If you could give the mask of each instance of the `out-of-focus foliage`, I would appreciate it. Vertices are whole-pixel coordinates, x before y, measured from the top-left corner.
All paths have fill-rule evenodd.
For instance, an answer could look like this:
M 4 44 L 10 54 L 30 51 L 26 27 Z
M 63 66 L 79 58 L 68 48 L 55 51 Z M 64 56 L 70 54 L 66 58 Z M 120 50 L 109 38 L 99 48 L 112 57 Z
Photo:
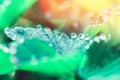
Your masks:
M 109 28 L 112 39 L 113 46 L 114 45 L 118 45 L 116 44 L 120 43 L 120 6 L 119 5 L 115 5 L 117 6 L 113 6 L 110 10 L 109 13 L 108 13 L 104 15 L 103 16 L 103 23 Z
M 93 43 L 91 44 L 89 49 L 87 50 L 88 54 L 88 61 L 87 66 L 84 67 L 84 69 L 83 74 L 85 71 L 85 76 L 87 76 L 89 78 L 98 74 L 99 74 L 99 77 L 100 75 L 102 79 L 100 79 L 100 80 L 104 79 L 102 78 L 106 76 L 104 75 L 107 75 L 106 77 L 109 79 L 106 80 L 109 80 L 110 75 L 111 77 L 114 71 L 114 73 L 116 73 L 120 74 L 119 70 L 118 73 L 116 69 L 120 69 L 120 67 L 118 67 L 119 65 L 120 59 L 119 61 L 120 57 L 120 52 L 119 54 L 120 50 L 119 47 L 120 47 L 119 43 L 116 45 L 111 45 L 113 42 L 111 38 L 108 38 L 108 41 L 106 37 L 102 37 L 98 36 L 93 39 Z M 107 66 L 111 67 L 114 66 L 114 69 L 110 70 L 106 69 L 108 68 Z M 117 59 L 117 63 L 116 61 Z M 106 74 L 110 74 L 108 75 Z M 111 78 L 110 80 L 112 80 Z M 105 72 L 106 71 L 108 72 Z
M 48 28 L 44 28 L 43 29 L 41 25 L 39 25 L 35 28 L 31 28 L 26 26 L 24 27 L 20 27 L 16 25 L 14 28 L 5 28 L 6 26 L 11 26 L 19 16 L 35 2 L 35 0 L 21 0 L 18 4 L 18 0 L 1 0 L 0 3 L 0 30 L 6 29 L 5 30 L 6 35 L 13 40 L 10 44 L 9 49 L 1 45 L 0 46 L 0 75 L 8 74 L 12 72 L 14 69 L 13 65 L 16 67 L 16 70 L 20 70 L 34 72 L 38 72 L 42 76 L 44 75 L 57 77 L 58 80 L 76 80 L 76 75 L 85 79 L 90 80 L 95 80 L 99 78 L 99 80 L 119 80 L 120 72 L 120 64 L 119 66 L 120 60 L 120 11 L 120 6 L 114 6 L 112 9 L 108 10 L 107 14 L 102 15 L 102 21 L 99 23 L 94 24 L 89 26 L 84 30 L 84 34 L 82 33 L 79 34 L 73 33 L 70 34 L 70 37 L 63 33 L 56 30 L 52 30 Z M 74 7 L 69 15 L 74 14 L 71 21 L 67 22 L 69 23 L 79 28 L 80 28 L 80 24 L 77 22 L 80 15 L 76 14 L 79 13 L 78 9 L 78 4 L 82 5 L 80 6 L 85 6 L 86 9 L 91 10 L 98 14 L 103 9 L 101 8 L 106 7 L 112 5 L 103 0 L 97 2 L 98 1 L 92 0 L 86 0 L 83 3 L 82 0 L 79 0 L 80 4 L 79 2 L 76 7 L 75 4 L 77 0 L 74 0 L 74 4 L 72 6 Z M 64 17 L 61 19 L 51 19 L 52 22 L 58 24 L 62 27 L 66 24 L 67 18 L 63 19 L 67 16 L 62 16 Z M 97 5 L 98 4 L 104 2 L 107 4 L 100 7 L 93 8 L 94 5 L 93 5 L 92 1 L 96 2 Z M 62 15 L 63 12 L 59 13 L 55 13 L 58 18 L 58 14 Z M 53 10 L 54 9 L 58 9 L 57 8 L 52 5 Z M 13 18 L 13 11 L 16 12 Z M 85 2 L 89 2 L 91 1 L 91 3 L 87 4 Z M 85 20 L 82 20 L 81 23 L 83 22 Z M 68 15 L 69 14 L 65 14 L 63 15 Z M 13 64 L 11 63 L 12 60 Z M 41 80 L 43 80 L 42 77 Z
M 13 71 L 14 71 L 14 68 L 12 63 L 10 59 L 10 54 L 8 48 L 7 48 L 4 46 L 0 44 L 0 75 L 4 74 L 8 74 Z
M 4 28 L 8 26 L 10 27 L 11 25 L 15 24 L 16 20 L 28 9 L 37 1 L 35 0 L 18 0 L 20 1 L 16 0 L 0 0 L 0 42 L 5 42 L 6 38 L 6 36 L 4 34 Z
M 111 36 L 107 35 L 105 37 L 102 32 L 99 35 L 95 35 L 101 30 L 102 31 L 104 31 L 104 29 L 99 28 L 98 29 L 97 31 L 92 34 L 93 38 L 91 41 L 89 36 L 84 37 L 86 36 L 83 34 L 79 34 L 78 36 L 74 33 L 71 34 L 71 38 L 70 38 L 66 35 L 60 32 L 56 31 L 52 31 L 48 28 L 41 28 L 40 24 L 36 29 L 27 27 L 25 28 L 19 27 L 17 26 L 13 29 L 6 28 L 5 32 L 8 36 L 14 40 L 16 40 L 20 43 L 13 43 L 13 47 L 10 49 L 13 49 L 12 52 L 16 58 L 18 62 L 14 64 L 20 64 L 16 66 L 21 70 L 34 71 L 42 73 L 45 73 L 46 75 L 57 76 L 62 79 L 74 79 L 74 78 L 72 74 L 76 74 L 72 71 L 77 70 L 78 76 L 83 77 L 89 79 L 94 78 L 94 80 L 98 73 L 102 78 L 104 77 L 103 72 L 104 69 L 108 71 L 107 66 L 110 67 L 114 64 L 117 65 L 119 61 L 119 44 L 117 45 L 111 45 L 114 41 Z M 106 77 L 109 79 L 109 78 L 112 74 L 112 71 L 115 71 L 116 73 L 116 70 L 112 70 L 104 74 L 110 74 Z M 70 73 L 69 75 L 72 75 L 71 77 L 67 78 L 65 78 L 65 73 L 67 75 L 69 72 Z M 46 49 L 47 51 L 49 48 L 49 51 L 53 50 L 52 51 L 50 54 L 46 53 Z M 77 49 L 78 51 L 72 52 L 74 53 L 69 52 L 70 48 L 72 51 Z M 115 67 L 115 69 L 118 69 L 120 67 Z M 52 69 L 48 67 L 51 65 Z M 74 67 L 78 65 L 80 65 L 76 68 Z M 108 34 L 107 30 L 106 29 L 106 34 Z M 67 69 L 69 68 L 65 66 L 70 66 L 69 69 Z M 23 43 L 21 40 L 19 39 L 23 39 Z M 23 55 L 23 53 L 25 54 L 27 55 Z M 88 59 L 87 59 L 87 55 L 88 55 Z M 115 63 L 116 61 L 117 59 L 117 63 Z M 86 60 L 87 61 L 87 65 L 86 62 Z M 49 72 L 49 73 L 46 72 L 50 71 Z M 38 39 L 33 39 L 36 38 Z M 15 51 L 13 51 L 14 50 L 15 48 Z M 83 66 L 86 65 L 85 67 Z M 62 75 L 63 74 L 64 74 L 64 76 Z M 61 74 L 62 76 L 60 77 Z
M 107 36 L 109 34 L 109 30 L 107 26 L 103 24 L 95 24 L 93 25 L 87 26 L 84 31 L 85 34 L 87 34 L 92 38 L 93 38 L 98 35 L 102 33 L 106 34 Z
M 81 69 L 81 66 L 84 66 L 83 63 L 85 59 L 83 58 L 86 57 L 82 54 L 83 53 L 78 51 L 74 51 L 67 53 L 61 54 L 52 52 L 51 54 L 47 53 L 45 49 L 43 52 L 44 46 L 47 50 L 51 51 L 52 48 L 49 48 L 49 46 L 46 46 L 42 45 L 46 42 L 43 42 L 37 39 L 33 39 L 31 40 L 26 40 L 23 44 L 19 45 L 18 44 L 17 51 L 18 51 L 15 55 L 18 60 L 21 63 L 17 63 L 21 65 L 18 65 L 18 70 L 32 71 L 41 73 L 47 75 L 51 76 L 55 76 L 59 78 L 61 80 L 66 80 L 64 79 L 70 80 L 74 80 L 74 78 L 75 72 L 73 72 L 77 69 L 77 65 L 79 65 L 78 67 L 80 66 Z M 25 51 L 25 53 L 25 55 L 27 51 L 28 55 L 28 56 L 24 55 L 23 54 L 23 58 L 22 56 L 20 57 L 25 59 L 24 61 L 19 59 L 21 54 L 24 53 L 24 52 Z M 35 49 L 31 51 L 29 50 L 31 50 L 29 46 L 27 44 L 31 43 L 32 41 L 31 48 L 33 48 L 34 46 Z M 39 51 L 41 51 L 37 54 L 35 54 L 37 50 L 37 48 L 39 45 Z M 29 56 L 34 56 L 29 60 L 25 60 L 28 58 L 26 57 L 30 58 Z M 36 44 L 37 42 L 37 44 L 36 47 L 33 45 Z M 20 50 L 24 50 L 23 52 Z M 33 55 L 29 54 L 32 53 Z M 19 53 L 21 52 L 22 52 L 23 53 Z M 50 55 L 53 54 L 55 55 Z M 28 49 L 26 50 L 24 49 Z
M 104 25 L 104 27 L 99 26 L 96 24 L 98 26 L 90 26 L 84 30 L 85 34 L 87 33 L 93 38 L 93 42 L 89 49 L 87 50 L 88 54 L 88 61 L 87 66 L 83 67 L 85 68 L 83 72 L 86 72 L 84 73 L 88 78 L 88 80 L 97 80 L 95 79 L 99 78 L 99 80 L 119 80 L 120 73 L 119 69 L 120 69 L 119 63 L 120 63 L 120 34 L 119 30 L 120 32 L 120 17 L 119 13 L 120 7 L 118 6 L 113 6 L 115 7 L 111 7 L 113 8 L 109 10 L 109 13 L 103 15 L 103 22 L 99 24 L 102 25 Z M 107 39 L 104 35 L 103 37 L 101 37 L 101 33 L 107 34 L 106 36 L 109 37 L 107 41 Z
M 11 75 L 7 74 L 4 74 L 0 75 L 0 80 L 12 80 Z
M 1 0 L 0 3 L 0 29 L 3 29 L 7 26 L 11 26 L 24 12 L 34 4 L 36 0 L 19 0 L 21 1 L 15 0 Z
M 108 11 L 105 15 L 103 12 L 102 20 L 103 19 L 102 23 L 93 25 L 92 26 L 88 26 L 84 31 L 85 34 L 88 34 L 92 37 L 90 38 L 96 37 L 94 36 L 101 34 L 99 33 L 110 34 L 112 38 L 112 42 L 110 42 L 114 45 L 120 43 L 120 31 L 119 33 L 120 29 L 120 6 L 118 5 L 116 6 L 114 6 L 109 10 Z
M 18 70 L 34 71 L 37 72 L 44 73 L 45 75 L 56 76 L 62 80 L 66 79 L 69 80 L 74 80 L 75 76 L 78 72 L 78 70 L 79 70 L 83 69 L 84 65 L 85 65 L 87 60 L 87 56 L 85 47 L 89 45 L 89 40 L 90 40 L 89 36 L 86 36 L 83 34 L 82 33 L 77 36 L 77 34 L 73 33 L 72 32 L 71 37 L 69 37 L 63 33 L 55 30 L 56 31 L 52 31 L 48 28 L 42 28 L 39 26 L 36 28 L 37 29 L 28 27 L 24 28 L 16 26 L 16 27 L 12 29 L 6 28 L 5 31 L 8 36 L 14 40 L 17 40 L 17 42 L 12 43 L 11 48 L 13 56 L 17 59 L 17 62 L 14 62 L 17 67 L 18 65 Z M 73 51 L 69 51 L 70 48 Z M 69 77 L 67 76 L 68 74 L 69 76 Z M 32 31 L 32 35 L 31 33 Z M 51 69 L 50 67 L 51 65 Z M 34 39 L 35 38 L 37 39 Z
M 69 37 L 63 33 L 60 32 L 55 30 L 56 31 L 52 31 L 48 28 L 41 28 L 41 25 L 39 25 L 35 28 L 31 28 L 27 27 L 23 28 L 18 26 L 14 26 L 16 27 L 12 29 L 6 28 L 5 30 L 5 34 L 6 32 L 7 36 L 14 40 L 20 41 L 20 44 L 16 42 L 17 43 L 12 43 L 16 45 L 16 46 L 11 47 L 11 49 L 16 50 L 12 52 L 16 58 L 18 62 L 14 64 L 20 64 L 16 66 L 21 70 L 34 71 L 47 74 L 52 76 L 52 75 L 56 76 L 55 74 L 59 74 L 57 76 L 58 76 L 62 79 L 64 79 L 65 75 L 61 77 L 59 76 L 62 75 L 64 73 L 66 74 L 71 73 L 76 74 L 72 71 L 76 70 L 77 75 L 78 75 L 81 77 L 88 79 L 95 78 L 94 76 L 97 76 L 98 73 L 101 77 L 104 77 L 103 73 L 103 70 L 107 68 L 107 66 L 111 68 L 112 64 L 118 65 L 119 59 L 119 43 L 116 44 L 118 45 L 113 45 L 114 41 L 112 33 L 110 34 L 109 35 L 110 30 L 104 25 L 100 24 L 96 24 L 92 29 L 90 28 L 91 26 L 87 29 L 85 30 L 85 34 L 89 35 L 91 37 L 87 36 L 81 33 L 78 35 L 74 33 L 72 33 L 70 37 Z M 51 49 L 53 49 L 51 53 L 53 53 L 44 57 L 40 57 L 48 48 L 51 52 Z M 112 70 L 107 73 L 110 74 L 106 77 L 108 78 L 112 75 L 112 71 L 116 71 L 117 70 Z M 43 50 L 45 46 L 41 46 L 45 43 L 45 45 L 47 41 L 47 44 L 45 50 Z M 89 30 L 93 30 L 95 32 L 88 34 Z M 68 79 L 72 79 L 74 80 L 73 75 L 69 78 L 65 78 Z M 47 67 L 50 65 L 54 67 L 51 69 Z M 65 67 L 69 65 L 69 70 L 65 68 Z M 77 50 L 77 53 L 76 51 L 71 53 L 71 49 L 72 51 Z M 20 39 L 24 39 L 22 43 Z M 115 69 L 118 69 L 120 67 L 115 67 Z M 27 55 L 25 55 L 21 54 L 23 53 Z M 90 37 L 93 38 L 90 40 Z M 49 48 L 50 45 L 52 48 Z M 116 61 L 117 59 L 117 63 L 115 63 Z M 39 55 L 36 54 L 37 52 Z M 77 66 L 77 68 L 74 67 Z M 49 73 L 46 72 L 49 71 Z M 105 33 L 106 35 L 103 34 Z M 36 38 L 38 39 L 33 39 Z M 43 41 L 44 41 L 46 42 L 42 42 Z M 53 68 L 55 68 L 57 69 L 54 69 Z M 97 30 L 96 28 L 97 26 Z M 38 47 L 39 45 L 39 49 Z M 54 51 L 55 49 L 55 53 Z M 32 58 L 31 56 L 32 54 Z M 87 61 L 87 65 L 86 63 Z
M 120 78 L 120 70 L 119 72 L 120 68 L 120 64 L 119 66 L 120 60 L 120 58 L 119 58 L 115 60 L 114 60 L 110 63 L 100 70 L 98 70 L 98 74 L 97 72 L 96 74 L 97 70 L 94 74 L 93 72 L 94 75 L 89 77 L 88 80 L 97 80 L 95 79 L 101 80 L 119 80 Z M 100 79 L 98 79 L 98 78 L 99 78 Z

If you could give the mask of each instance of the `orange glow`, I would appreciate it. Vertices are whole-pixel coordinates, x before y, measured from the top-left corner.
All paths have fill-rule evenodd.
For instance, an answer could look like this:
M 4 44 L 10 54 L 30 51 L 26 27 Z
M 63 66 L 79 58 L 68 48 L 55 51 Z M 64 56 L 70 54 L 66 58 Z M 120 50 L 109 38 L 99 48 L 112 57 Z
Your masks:
M 97 14 L 101 13 L 102 10 L 110 7 L 112 3 L 112 1 L 110 0 L 76 0 L 79 1 L 79 5 L 82 7 L 94 12 L 99 13 Z
M 120 0 L 38 0 L 37 6 L 38 10 L 39 10 L 54 24 L 58 27 L 61 27 L 62 24 L 62 28 L 67 28 L 71 29 L 75 28 L 76 32 L 78 30 L 80 31 L 81 28 L 96 23 L 96 22 L 99 18 L 100 16 L 103 12 L 103 10 L 108 10 L 112 5 L 117 4 L 120 2 Z M 77 24 L 77 28 L 76 26 Z M 73 28 L 70 28 L 71 27 Z
M 47 0 L 38 0 L 38 3 L 37 4 L 40 9 L 41 10 L 46 11 L 50 11 L 55 14 L 59 14 L 60 12 L 69 11 L 73 13 L 75 13 L 71 15 L 75 15 L 78 14 L 76 15 L 80 14 L 77 12 L 85 10 L 90 11 L 94 13 L 100 14 L 101 13 L 103 9 L 110 8 L 112 5 L 112 3 L 118 3 L 118 1 L 120 1 L 120 0 L 50 0 L 51 1 Z M 64 14 L 66 14 L 65 12 Z M 82 9 L 84 10 L 81 10 Z

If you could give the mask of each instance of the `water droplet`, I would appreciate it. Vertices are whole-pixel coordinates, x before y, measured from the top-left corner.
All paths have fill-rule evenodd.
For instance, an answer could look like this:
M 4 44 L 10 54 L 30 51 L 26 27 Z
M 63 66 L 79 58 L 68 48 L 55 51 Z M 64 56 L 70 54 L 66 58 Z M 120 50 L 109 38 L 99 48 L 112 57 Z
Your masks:
M 5 33 L 8 34 L 9 32 L 9 28 L 7 26 L 5 29 Z
M 50 43 L 49 46 L 52 47 L 54 46 Z
M 19 45 L 20 44 L 24 43 L 24 39 L 22 38 L 18 40 Z
M 111 34 L 108 34 L 107 37 L 110 41 L 111 38 Z
M 106 40 L 107 39 L 106 35 L 102 34 L 99 36 L 100 41 L 101 40 Z
M 1 49 L 6 53 L 10 52 L 9 51 L 9 49 L 7 47 L 0 44 L 0 49 Z
M 29 25 L 25 25 L 24 28 L 30 27 L 29 26 Z
M 85 49 L 89 49 L 90 47 L 91 46 L 87 45 L 86 44 Z
M 25 35 L 26 34 L 23 28 L 21 27 L 18 27 L 14 28 L 17 34 L 21 35 Z
M 51 29 L 46 27 L 47 28 L 42 29 L 47 33 L 48 32 L 51 32 Z
M 93 40 L 95 42 L 99 43 L 100 41 L 99 37 L 96 36 Z
M 8 27 L 6 28 L 5 29 L 5 34 L 12 39 L 15 40 L 17 39 L 17 36 L 14 30 L 13 29 L 9 29 Z
M 86 35 L 85 38 L 86 41 L 90 41 L 90 36 L 88 35 Z
M 78 38 L 82 40 L 83 38 L 84 40 L 85 35 L 82 33 L 81 32 L 78 36 Z
M 42 24 L 41 26 L 40 24 L 36 26 L 36 29 L 42 28 Z
M 89 44 L 92 44 L 93 42 L 93 40 L 90 40 Z
M 16 54 L 17 50 L 16 52 L 17 43 L 13 42 L 15 43 L 12 43 L 10 44 L 11 48 L 10 46 L 10 51 L 11 55 L 12 55 Z
M 14 27 L 18 27 L 18 24 L 15 24 Z
M 74 39 L 78 36 L 77 35 L 76 33 L 71 33 L 71 35 L 70 35 L 72 39 Z
M 21 58 L 20 59 L 18 55 L 18 52 L 15 51 L 17 51 L 16 49 L 18 48 L 16 48 L 18 45 L 23 43 L 24 41 L 22 40 L 24 37 L 24 40 L 28 39 L 37 38 L 40 40 L 46 41 L 49 45 L 50 43 L 50 47 L 52 45 L 53 48 L 56 49 L 56 53 L 60 53 L 58 54 L 63 53 L 69 51 L 70 49 L 73 50 L 78 49 L 76 48 L 83 49 L 84 51 L 85 46 L 90 42 L 86 41 L 89 40 L 89 37 L 86 36 L 85 38 L 85 35 L 83 33 L 79 34 L 79 35 L 78 37 L 76 33 L 71 33 L 70 37 L 66 35 L 66 34 L 56 30 L 53 31 L 49 28 L 43 28 L 39 26 L 41 25 L 38 25 L 38 28 L 34 28 L 30 27 L 24 28 L 18 26 L 18 27 L 12 29 L 6 28 L 6 30 L 5 30 L 7 34 L 7 36 L 8 36 L 13 39 L 14 37 L 12 36 L 16 36 L 17 38 L 17 43 L 14 45 L 13 45 L 11 50 L 10 50 L 13 55 L 17 55 L 15 56 L 19 58 L 19 60 L 18 58 L 19 63 L 20 63 L 27 60 L 28 61 L 32 58 L 28 56 L 29 57 L 25 60 Z M 47 58 L 46 60 L 44 57 L 43 62 L 47 60 Z M 33 64 L 35 63 L 31 61 Z M 21 40 L 19 40 L 20 38 Z M 32 44 L 31 42 L 30 44 Z M 23 34 L 24 33 L 26 34 Z

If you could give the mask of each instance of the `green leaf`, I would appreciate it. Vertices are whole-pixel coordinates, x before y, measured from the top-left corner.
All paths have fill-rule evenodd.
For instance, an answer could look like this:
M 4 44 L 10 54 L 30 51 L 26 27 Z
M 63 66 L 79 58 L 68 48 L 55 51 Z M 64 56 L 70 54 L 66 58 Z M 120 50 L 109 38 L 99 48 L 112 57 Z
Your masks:
M 89 35 L 92 39 L 93 38 L 100 33 L 109 34 L 109 30 L 107 26 L 103 24 L 94 24 L 96 25 L 91 25 L 87 27 L 86 28 L 84 31 L 84 33 Z
M 5 52 L 4 49 L 5 48 L 0 48 L 0 74 L 7 74 L 13 71 L 14 71 L 14 69 L 13 65 L 10 60 L 10 56 L 9 52 Z
M 0 3 L 0 29 L 3 29 L 8 26 L 11 26 L 22 14 L 36 2 L 36 0 L 18 0 L 20 1 L 16 0 L 2 0 L 1 2 L 0 0 L 1 5 Z
M 37 39 L 33 39 L 29 40 L 28 39 L 24 41 L 24 43 L 18 45 L 17 48 L 17 52 L 14 56 L 18 59 L 18 70 L 23 70 L 28 71 L 39 72 L 47 75 L 54 76 L 62 77 L 61 79 L 65 77 L 66 76 L 67 76 L 67 80 L 69 79 L 67 75 L 70 75 L 71 80 L 74 74 L 75 76 L 75 70 L 77 70 L 77 68 L 81 69 L 85 66 L 87 59 L 87 55 L 86 55 L 79 50 L 72 51 L 60 54 L 55 52 L 55 49 L 48 44 L 48 43 Z

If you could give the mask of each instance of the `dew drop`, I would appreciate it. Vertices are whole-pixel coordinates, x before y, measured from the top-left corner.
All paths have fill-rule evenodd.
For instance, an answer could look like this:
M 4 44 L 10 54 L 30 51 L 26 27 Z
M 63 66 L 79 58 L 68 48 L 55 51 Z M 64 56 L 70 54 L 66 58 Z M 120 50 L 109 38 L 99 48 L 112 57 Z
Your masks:
M 91 46 L 87 45 L 86 44 L 85 49 L 89 49 L 90 47 Z
M 84 40 L 85 35 L 82 33 L 81 32 L 78 36 L 78 38 L 82 40 L 83 38 Z
M 16 52 L 17 43 L 12 43 L 10 44 L 11 48 L 10 46 L 10 51 L 11 55 L 12 55 L 16 54 L 17 50 Z
M 1 49 L 6 53 L 10 52 L 8 51 L 10 50 L 6 47 L 0 44 L 0 49 Z
M 29 25 L 25 25 L 24 28 L 30 27 L 29 26 Z
M 25 32 L 23 28 L 21 27 L 16 27 L 15 30 L 17 34 L 21 35 L 25 35 Z
M 44 30 L 47 34 L 47 32 L 51 32 L 51 29 L 46 27 L 45 29 L 44 27 Z
M 96 36 L 93 40 L 95 42 L 99 43 L 100 41 L 99 37 Z
M 15 40 L 17 39 L 17 34 L 16 36 L 15 30 L 14 32 L 11 28 L 10 30 L 7 26 L 7 28 L 5 28 L 5 34 L 12 39 Z
M 106 35 L 102 34 L 98 37 L 100 38 L 98 39 L 105 40 L 107 39 Z
M 40 24 L 36 26 L 36 29 L 42 28 L 42 24 L 41 26 Z
M 15 24 L 14 27 L 18 27 L 18 24 Z
M 109 40 L 111 38 L 111 34 L 108 34 L 107 37 Z
M 71 33 L 71 35 L 70 35 L 72 39 L 74 39 L 78 36 L 77 35 L 76 33 Z
M 85 38 L 86 41 L 90 41 L 90 36 L 88 35 L 86 35 Z

